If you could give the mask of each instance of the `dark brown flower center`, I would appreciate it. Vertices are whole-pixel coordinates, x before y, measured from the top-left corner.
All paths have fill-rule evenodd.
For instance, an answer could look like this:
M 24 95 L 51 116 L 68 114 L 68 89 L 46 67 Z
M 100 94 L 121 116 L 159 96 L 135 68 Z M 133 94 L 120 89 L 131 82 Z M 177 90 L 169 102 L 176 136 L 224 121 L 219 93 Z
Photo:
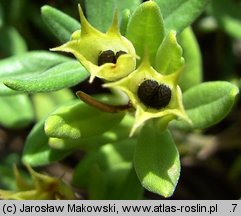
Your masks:
M 98 66 L 100 66 L 106 63 L 113 63 L 115 64 L 117 60 L 121 55 L 126 54 L 126 52 L 124 51 L 119 51 L 115 54 L 112 50 L 108 50 L 101 52 L 98 58 Z
M 137 93 L 138 97 L 143 104 L 148 107 L 150 107 L 156 109 L 160 109 L 166 107 L 169 103 L 171 99 L 171 89 L 167 86 L 163 84 L 161 84 L 159 85 L 157 81 L 153 80 L 144 80 L 146 81 L 142 82 L 138 89 Z

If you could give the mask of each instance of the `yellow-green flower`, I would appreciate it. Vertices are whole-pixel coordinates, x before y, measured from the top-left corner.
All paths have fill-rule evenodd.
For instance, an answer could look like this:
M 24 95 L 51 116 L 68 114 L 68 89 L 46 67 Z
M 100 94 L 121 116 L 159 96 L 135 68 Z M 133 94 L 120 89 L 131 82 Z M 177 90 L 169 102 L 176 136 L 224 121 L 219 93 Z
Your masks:
M 28 170 L 31 175 L 32 182 L 26 182 L 26 181 L 20 174 L 16 166 L 14 166 L 14 173 L 17 187 L 17 191 L 12 191 L 0 190 L 0 199 L 23 200 L 54 200 L 71 199 L 75 199 L 74 194 L 70 186 L 64 183 L 61 179 L 52 177 L 35 172 L 30 166 L 27 166 Z
M 79 9 L 81 24 L 81 29 L 73 33 L 70 41 L 62 45 L 62 46 L 51 49 L 53 51 L 60 51 L 69 52 L 73 54 L 90 73 L 90 83 L 96 77 L 102 78 L 109 81 L 114 81 L 126 76 L 130 73 L 135 70 L 136 64 L 136 55 L 135 50 L 131 42 L 121 35 L 119 31 L 118 24 L 118 17 L 116 12 L 112 24 L 106 33 L 103 33 L 92 27 L 85 17 L 80 6 L 79 5 Z
M 185 112 L 182 102 L 182 93 L 180 88 L 177 84 L 178 80 L 182 70 L 180 70 L 168 75 L 163 75 L 159 73 L 151 66 L 146 54 L 141 64 L 136 70 L 126 77 L 118 81 L 110 83 L 104 84 L 104 87 L 108 87 L 122 90 L 127 94 L 132 104 L 136 109 L 135 116 L 135 122 L 132 129 L 131 136 L 137 128 L 149 119 L 156 118 L 161 118 L 168 122 L 173 119 L 179 117 L 189 122 L 191 122 Z

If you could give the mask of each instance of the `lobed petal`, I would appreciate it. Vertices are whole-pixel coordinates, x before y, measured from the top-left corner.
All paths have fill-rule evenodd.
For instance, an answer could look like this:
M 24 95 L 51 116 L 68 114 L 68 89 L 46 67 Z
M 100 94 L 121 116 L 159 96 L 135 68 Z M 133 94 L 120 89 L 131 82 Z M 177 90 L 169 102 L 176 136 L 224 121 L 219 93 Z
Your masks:
M 110 88 L 119 89 L 125 92 L 129 98 L 132 104 L 136 109 L 135 114 L 135 121 L 130 134 L 131 135 L 146 121 L 150 119 L 157 118 L 162 118 L 168 116 L 172 116 L 172 118 L 168 118 L 168 122 L 175 118 L 179 117 L 189 122 L 191 122 L 185 112 L 182 101 L 182 93 L 180 88 L 177 84 L 179 78 L 181 73 L 181 70 L 175 72 L 169 75 L 163 75 L 157 72 L 150 64 L 149 60 L 146 55 L 143 60 L 140 66 L 133 72 L 126 77 L 118 81 L 110 83 L 105 84 L 102 86 Z M 156 80 L 159 84 L 163 84 L 169 87 L 171 91 L 171 98 L 169 103 L 167 106 L 160 109 L 156 109 L 149 107 L 142 103 L 138 96 L 137 92 L 140 85 L 144 80 Z
M 81 24 L 81 31 L 77 31 L 73 33 L 70 41 L 58 47 L 51 49 L 51 51 L 61 51 L 71 53 L 77 58 L 80 62 L 90 73 L 90 82 L 92 82 L 95 77 L 99 77 L 108 81 L 114 81 L 126 76 L 135 70 L 136 64 L 136 55 L 135 50 L 131 42 L 120 34 L 118 24 L 118 16 L 116 12 L 112 24 L 108 30 L 105 34 L 92 27 L 85 17 L 80 6 L 79 5 L 79 9 Z M 116 54 L 117 52 L 122 51 L 126 53 L 119 57 L 115 63 L 105 63 L 102 65 L 98 66 L 98 60 L 99 56 L 102 52 L 107 50 L 111 50 Z

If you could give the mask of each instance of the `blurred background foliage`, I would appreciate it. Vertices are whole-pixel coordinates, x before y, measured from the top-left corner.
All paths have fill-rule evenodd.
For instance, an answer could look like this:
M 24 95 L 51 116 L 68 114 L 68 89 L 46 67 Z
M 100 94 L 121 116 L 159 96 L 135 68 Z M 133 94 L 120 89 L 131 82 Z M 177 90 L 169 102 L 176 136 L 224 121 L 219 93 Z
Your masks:
M 220 123 L 206 130 L 184 135 L 175 130 L 174 133 L 182 159 L 182 171 L 180 180 L 172 199 L 236 199 L 241 198 L 241 118 L 240 99 L 238 99 L 231 113 Z M 240 87 L 241 83 L 241 0 L 211 0 L 206 10 L 195 22 L 192 26 L 201 50 L 203 65 L 203 81 L 224 80 L 232 82 Z M 35 122 L 40 119 L 50 111 L 58 104 L 73 97 L 73 92 L 80 86 L 58 93 L 45 94 L 8 96 L 0 96 L 0 188 L 15 189 L 13 174 L 10 168 L 14 163 L 21 167 L 20 159 L 24 141 Z M 25 0 L 0 0 L 0 59 L 34 50 L 47 50 L 51 47 L 55 47 L 59 43 L 46 27 L 40 16 L 40 8 L 47 4 L 57 8 L 78 20 L 77 4 L 84 6 L 84 0 L 71 0 L 67 1 L 55 0 L 41 0 L 37 1 Z M 60 162 L 41 168 L 43 170 L 55 176 L 64 176 L 65 181 L 70 181 L 73 170 L 83 155 L 82 151 L 76 153 Z M 99 92 L 101 90 L 98 80 L 91 87 L 86 83 L 81 84 L 85 91 L 91 93 Z M 152 199 L 161 199 L 156 195 L 145 191 L 145 196 Z M 5 117 L 2 113 L 10 113 L 9 121 L 6 125 L 1 119 Z M 83 196 L 84 192 L 76 189 L 76 193 Z M 40 107 L 35 104 L 47 104 Z M 22 167 L 22 172 L 26 174 L 26 170 Z M 16 110 L 12 107 L 22 108 Z

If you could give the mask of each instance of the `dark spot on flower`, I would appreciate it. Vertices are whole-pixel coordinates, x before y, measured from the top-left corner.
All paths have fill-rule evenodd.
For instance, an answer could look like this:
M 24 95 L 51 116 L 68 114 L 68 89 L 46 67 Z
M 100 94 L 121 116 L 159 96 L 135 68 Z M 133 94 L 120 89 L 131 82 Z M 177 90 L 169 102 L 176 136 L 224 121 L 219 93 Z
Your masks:
M 124 51 L 121 51 L 121 50 L 116 53 L 116 54 L 111 50 L 108 50 L 101 52 L 98 58 L 98 66 L 100 66 L 106 63 L 113 63 L 115 64 L 117 60 L 121 55 L 126 54 L 128 54 Z
M 116 54 L 116 61 L 121 55 L 126 54 L 128 54 L 124 51 L 118 51 Z
M 171 89 L 167 86 L 163 84 L 160 84 L 157 90 L 153 96 L 152 101 L 151 107 L 158 109 L 160 109 L 167 106 L 169 103 L 171 99 Z
M 157 81 L 153 80 L 144 80 L 146 81 L 142 82 L 138 89 L 137 94 L 140 100 L 145 106 L 150 107 L 156 109 L 160 109 L 167 106 L 169 103 L 171 99 L 171 89 L 167 86 L 163 84 L 161 84 L 159 85 Z
M 98 66 L 100 66 L 106 63 L 116 63 L 116 58 L 115 53 L 111 50 L 108 50 L 101 52 L 98 58 Z
M 157 90 L 158 86 L 159 86 L 158 82 L 153 80 L 144 80 L 146 81 L 142 82 L 138 89 L 137 94 L 142 103 L 147 106 L 150 106 L 151 101 L 153 96 Z

